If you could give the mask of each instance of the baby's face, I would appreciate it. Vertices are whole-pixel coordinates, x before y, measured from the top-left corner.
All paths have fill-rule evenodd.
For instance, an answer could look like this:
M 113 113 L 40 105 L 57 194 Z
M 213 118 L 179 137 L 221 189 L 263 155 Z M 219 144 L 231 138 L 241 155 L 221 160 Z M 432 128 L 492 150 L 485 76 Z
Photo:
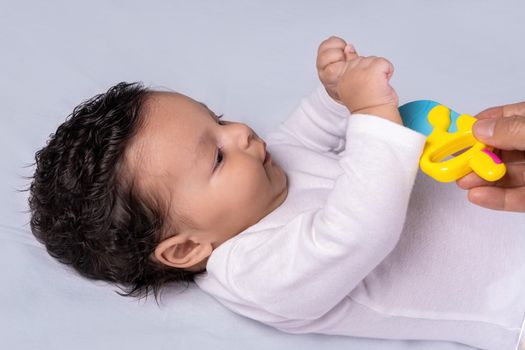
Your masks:
M 246 124 L 219 120 L 215 114 L 204 105 L 184 95 L 170 92 L 155 92 L 146 100 L 145 123 L 136 136 L 127 151 L 128 162 L 142 191 L 162 199 L 164 203 L 168 203 L 169 216 L 173 218 L 178 214 L 188 218 L 192 225 L 179 221 L 186 231 L 212 244 L 213 248 L 257 222 L 276 208 L 283 202 L 287 194 L 287 180 L 283 169 L 272 160 L 264 164 L 266 143 Z

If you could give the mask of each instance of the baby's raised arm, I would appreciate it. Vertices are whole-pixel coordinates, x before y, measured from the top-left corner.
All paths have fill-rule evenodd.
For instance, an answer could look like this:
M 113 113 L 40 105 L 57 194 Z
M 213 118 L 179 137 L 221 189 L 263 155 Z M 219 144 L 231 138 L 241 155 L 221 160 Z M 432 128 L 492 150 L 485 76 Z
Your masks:
M 386 59 L 374 56 L 367 57 L 359 56 L 353 45 L 346 43 L 343 39 L 333 36 L 320 43 L 316 64 L 319 77 L 329 95 L 338 102 L 344 105 L 353 113 L 371 114 L 384 118 L 402 125 L 401 118 L 398 109 L 398 96 L 394 89 L 390 86 L 389 81 L 394 71 L 393 65 Z
M 331 37 L 321 43 L 319 47 L 316 64 L 319 77 L 322 84 L 310 96 L 303 98 L 298 108 L 279 127 L 277 131 L 270 134 L 267 138 L 268 143 L 275 142 L 297 144 L 319 152 L 327 152 L 338 153 L 345 149 L 345 132 L 350 112 L 338 98 L 337 91 L 337 84 L 346 66 L 347 56 L 353 52 L 353 47 L 349 45 L 342 39 L 335 37 Z
M 268 142 L 276 144 L 300 143 L 312 149 L 335 150 L 343 144 L 337 140 L 346 140 L 346 148 L 338 160 L 342 172 L 337 178 L 321 207 L 303 211 L 281 227 L 257 232 L 234 241 L 218 252 L 217 258 L 227 262 L 227 269 L 209 269 L 207 273 L 217 276 L 221 286 L 229 286 L 224 291 L 223 301 L 232 300 L 239 312 L 287 331 L 324 315 L 343 299 L 389 254 L 398 242 L 403 226 L 410 195 L 418 168 L 418 162 L 425 140 L 424 136 L 401 125 L 397 112 L 397 96 L 388 83 L 393 71 L 388 61 L 378 58 L 359 58 L 356 53 L 349 52 L 345 55 L 344 70 L 337 84 L 337 95 L 345 105 L 337 103 L 327 95 L 334 93 L 324 86 L 302 102 L 300 106 Z
M 358 55 L 353 45 L 346 43 L 343 39 L 333 36 L 320 43 L 316 63 L 319 78 L 323 86 L 307 98 L 303 99 L 298 109 L 284 122 L 280 125 L 277 133 L 271 134 L 270 138 L 277 136 L 278 142 L 297 142 L 306 147 L 322 152 L 331 152 L 338 153 L 345 148 L 346 139 L 345 135 L 347 120 L 351 113 L 368 114 L 380 117 L 402 125 L 398 109 L 398 98 L 394 89 L 390 86 L 389 81 L 393 74 L 394 68 L 388 60 L 376 56 L 364 57 Z
M 273 315 L 296 320 L 310 320 L 319 317 L 330 310 L 353 290 L 391 251 L 397 243 L 404 224 L 407 206 L 418 167 L 418 162 L 425 140 L 424 136 L 400 125 L 395 112 L 397 108 L 397 97 L 388 83 L 392 71 L 387 61 L 379 58 L 355 59 L 350 61 L 337 88 L 340 97 L 347 107 L 355 113 L 349 118 L 345 129 L 346 149 L 338 161 L 343 171 L 336 181 L 323 207 L 303 212 L 277 231 L 259 232 L 233 248 L 236 253 L 231 255 L 229 276 L 241 298 L 245 298 Z M 320 91 L 304 100 L 296 113 L 296 120 L 321 120 L 322 116 L 333 117 L 325 97 L 323 103 Z M 303 125 L 297 124 L 298 128 L 308 129 Z M 262 288 L 251 288 L 260 285 L 263 280 Z M 246 243 L 250 239 L 258 242 Z

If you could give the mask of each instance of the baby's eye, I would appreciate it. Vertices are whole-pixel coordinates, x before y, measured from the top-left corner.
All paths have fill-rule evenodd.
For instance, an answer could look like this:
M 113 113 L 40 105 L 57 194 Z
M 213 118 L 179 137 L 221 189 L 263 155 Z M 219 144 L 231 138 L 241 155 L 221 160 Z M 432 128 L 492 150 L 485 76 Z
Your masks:
M 220 125 L 226 125 L 226 123 L 224 121 L 220 120 L 223 116 L 223 114 L 216 116 L 217 120 L 217 123 Z
M 223 154 L 220 148 L 219 148 L 217 152 L 217 158 L 215 163 L 214 170 L 218 167 L 223 160 Z
M 223 154 L 220 147 L 219 149 L 218 147 L 217 154 L 217 155 L 215 163 L 214 170 L 220 165 L 223 160 Z M 223 121 L 219 120 L 223 117 L 223 114 L 219 115 L 216 115 L 217 123 L 220 125 L 226 125 L 227 123 Z

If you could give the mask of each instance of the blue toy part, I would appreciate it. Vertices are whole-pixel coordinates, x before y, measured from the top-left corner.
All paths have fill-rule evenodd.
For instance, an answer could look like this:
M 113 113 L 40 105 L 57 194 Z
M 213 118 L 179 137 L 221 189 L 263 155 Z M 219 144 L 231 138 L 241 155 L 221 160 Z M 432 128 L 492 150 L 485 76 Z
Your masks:
M 428 137 L 431 133 L 433 129 L 432 125 L 429 122 L 427 117 L 429 113 L 435 106 L 440 105 L 437 102 L 429 100 L 419 100 L 407 103 L 399 107 L 399 111 L 404 125 L 409 128 L 423 134 Z M 456 121 L 460 114 L 450 109 L 451 124 L 447 131 L 453 133 L 457 131 Z

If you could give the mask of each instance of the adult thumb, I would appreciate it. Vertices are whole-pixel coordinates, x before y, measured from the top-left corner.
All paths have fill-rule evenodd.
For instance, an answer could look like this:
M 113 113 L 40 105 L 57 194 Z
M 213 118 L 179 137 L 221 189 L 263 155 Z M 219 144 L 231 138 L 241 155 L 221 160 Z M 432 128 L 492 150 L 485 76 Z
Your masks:
M 510 117 L 505 117 L 490 119 L 484 119 L 476 121 L 473 127 L 473 131 L 475 138 L 486 144 L 502 150 L 525 150 L 525 116 L 508 116 Z

